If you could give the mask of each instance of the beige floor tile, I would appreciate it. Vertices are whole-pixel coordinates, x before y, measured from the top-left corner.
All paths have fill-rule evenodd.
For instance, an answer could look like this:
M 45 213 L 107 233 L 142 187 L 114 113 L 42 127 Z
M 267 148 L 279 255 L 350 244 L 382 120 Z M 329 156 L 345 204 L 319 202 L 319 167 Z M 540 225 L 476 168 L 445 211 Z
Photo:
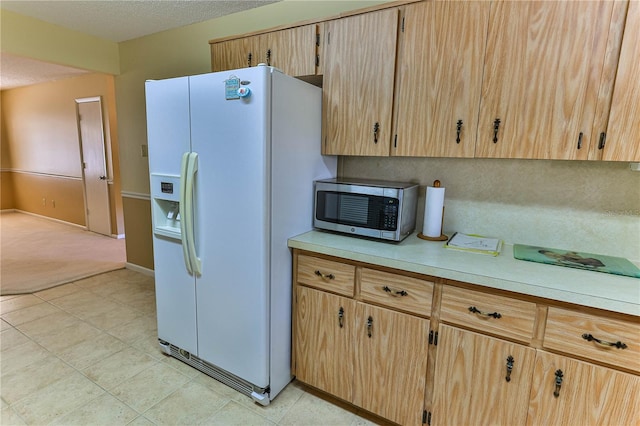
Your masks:
M 11 406 L 27 423 L 39 425 L 48 424 L 59 418 L 64 416 L 81 407 L 105 393 L 105 391 L 79 373 L 75 372 L 65 378 L 55 382 L 30 394 L 18 402 Z
M 133 347 L 149 355 L 158 360 L 163 360 L 166 355 L 162 352 L 159 344 L 157 335 L 148 333 L 139 335 L 136 340 L 133 341 L 129 344 Z
M 145 369 L 150 367 L 158 362 L 147 355 L 133 348 L 128 347 L 123 350 L 114 354 L 87 368 L 82 371 L 87 377 L 101 386 L 108 390 L 112 389 Z
M 55 420 L 52 424 L 70 426 L 103 425 L 115 426 L 116 425 L 126 425 L 140 415 L 137 412 L 111 395 L 105 393 L 70 413 Z
M 101 330 L 109 330 L 127 323 L 143 315 L 142 313 L 130 307 L 120 304 L 118 304 L 110 310 L 106 312 L 97 313 L 96 315 L 88 315 L 85 320 Z
M 69 283 L 34 293 L 34 295 L 44 300 L 51 300 L 71 294 L 78 292 L 81 289 L 73 283 Z
M 27 425 L 24 421 L 13 409 L 9 407 L 4 407 L 0 412 L 0 424 L 8 426 L 16 426 Z
M 62 328 L 78 323 L 79 319 L 65 312 L 58 312 L 43 318 L 40 318 L 36 320 L 21 324 L 17 327 L 22 333 L 35 340 L 52 334 L 57 332 Z
M 301 387 L 294 382 L 285 387 L 268 406 L 262 406 L 256 403 L 249 397 L 242 395 L 238 398 L 234 398 L 234 400 L 251 410 L 264 417 L 276 423 L 280 422 L 283 418 L 301 398 L 305 394 Z
M 53 383 L 66 377 L 76 371 L 56 357 L 49 357 L 40 361 L 34 362 L 23 368 L 2 375 L 1 379 L 2 385 L 0 392 L 1 397 L 9 404 L 13 404 L 33 393 Z
M 193 425 L 201 423 L 215 414 L 229 399 L 211 390 L 205 386 L 192 381 L 188 383 L 144 413 L 145 417 L 155 423 L 161 425 Z
M 139 412 L 144 412 L 168 396 L 191 379 L 183 374 L 163 363 L 158 363 L 146 369 L 112 389 L 110 393 L 121 401 Z
M 78 321 L 68 326 L 55 331 L 50 334 L 33 339 L 48 350 L 57 354 L 65 351 L 70 347 L 97 336 L 101 334 L 101 331 L 85 322 Z
M 12 348 L 29 342 L 29 338 L 19 330 L 14 328 L 10 328 L 0 332 L 0 350 L 3 352 Z
M 53 314 L 62 312 L 60 309 L 48 303 L 42 303 L 7 313 L 3 315 L 3 319 L 12 325 L 15 326 L 39 319 Z
M 127 425 L 128 426 L 152 426 L 156 424 L 154 423 L 145 417 L 143 416 L 139 416 Z
M 149 315 L 144 315 L 120 326 L 115 327 L 109 330 L 109 333 L 129 344 L 135 343 L 141 336 L 147 336 L 150 334 L 157 335 L 157 320 L 155 316 Z
M 118 280 L 119 275 L 115 273 L 118 271 L 114 271 L 109 273 L 99 274 L 79 280 L 74 282 L 75 285 L 81 288 L 86 290 L 90 290 L 97 287 L 107 287 L 113 282 Z
M 118 339 L 106 333 L 101 333 L 95 336 L 68 347 L 59 352 L 57 356 L 78 370 L 82 370 L 96 364 L 101 361 L 110 356 L 125 349 L 127 345 Z
M 11 324 L 10 324 L 3 320 L 0 320 L 0 331 L 3 331 L 7 329 L 12 328 Z
M 277 424 L 263 417 L 244 406 L 234 401 L 230 401 L 225 405 L 211 417 L 205 420 L 202 424 L 207 425 L 243 426 L 274 425 Z
M 33 295 L 29 294 L 27 295 L 21 295 L 3 300 L 0 303 L 0 314 L 4 315 L 10 312 L 21 309 L 31 306 L 39 304 L 44 302 L 43 300 Z
M 350 426 L 356 418 L 355 414 L 341 408 L 322 399 L 307 393 L 305 393 L 277 424 L 282 425 L 319 425 Z
M 89 291 L 85 291 L 85 292 L 62 297 L 52 300 L 51 303 L 80 318 L 84 319 L 106 313 L 117 308 L 121 305 L 114 301 L 107 299 Z
M 46 350 L 31 340 L 27 340 L 24 344 L 14 346 L 10 346 L 7 350 L 2 352 L 2 356 L 0 366 L 0 370 L 3 375 L 22 369 L 32 364 L 53 356 L 50 352 Z

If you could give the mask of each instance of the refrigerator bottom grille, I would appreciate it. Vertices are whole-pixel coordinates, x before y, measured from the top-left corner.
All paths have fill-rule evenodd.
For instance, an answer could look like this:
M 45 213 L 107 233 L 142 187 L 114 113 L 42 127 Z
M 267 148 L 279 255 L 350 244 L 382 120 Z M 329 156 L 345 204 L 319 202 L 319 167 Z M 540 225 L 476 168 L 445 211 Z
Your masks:
M 232 388 L 250 397 L 262 405 L 268 405 L 270 401 L 268 396 L 269 388 L 260 388 L 241 378 L 201 359 L 194 355 L 174 345 L 159 339 L 159 343 L 164 353 L 168 354 Z

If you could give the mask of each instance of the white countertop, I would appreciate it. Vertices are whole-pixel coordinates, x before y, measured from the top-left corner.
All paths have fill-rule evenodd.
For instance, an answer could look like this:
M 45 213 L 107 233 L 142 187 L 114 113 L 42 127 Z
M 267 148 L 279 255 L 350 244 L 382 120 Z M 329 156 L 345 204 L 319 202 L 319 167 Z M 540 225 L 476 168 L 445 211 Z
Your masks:
M 442 242 L 425 241 L 412 234 L 398 244 L 340 235 L 322 231 L 311 231 L 287 240 L 289 247 L 402 270 L 470 283 L 490 288 L 499 289 L 627 314 L 640 316 L 640 279 L 635 278 L 518 260 L 513 258 L 513 245 L 503 245 L 501 254 L 496 257 L 488 255 L 445 249 Z

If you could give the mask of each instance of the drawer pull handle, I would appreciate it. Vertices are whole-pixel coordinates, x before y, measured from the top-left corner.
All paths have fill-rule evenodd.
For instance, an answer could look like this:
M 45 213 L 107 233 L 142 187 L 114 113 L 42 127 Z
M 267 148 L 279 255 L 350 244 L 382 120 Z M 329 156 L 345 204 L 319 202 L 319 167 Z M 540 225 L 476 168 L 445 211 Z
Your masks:
M 342 328 L 343 328 L 344 324 L 344 311 L 343 307 L 340 307 L 339 310 L 338 315 L 338 319 L 339 327 Z
M 367 334 L 370 339 L 372 337 L 373 325 L 373 319 L 370 315 L 367 320 Z
M 624 343 L 620 341 L 615 342 L 609 342 L 601 340 L 588 333 L 582 334 L 582 338 L 588 341 L 593 341 L 600 345 L 608 347 L 615 347 L 618 349 L 626 349 L 628 346 Z
M 508 382 L 512 381 L 511 380 L 511 373 L 513 369 L 514 361 L 514 360 L 513 356 L 509 355 L 506 360 L 506 375 L 505 380 Z
M 316 270 L 314 274 L 324 279 L 328 279 L 331 280 L 335 279 L 335 276 L 332 274 L 325 274 L 318 270 Z
M 472 313 L 476 313 L 482 316 L 491 317 L 497 319 L 501 318 L 502 316 L 501 314 L 497 312 L 489 313 L 478 310 L 475 306 L 472 306 L 467 309 Z
M 557 369 L 555 373 L 555 389 L 553 393 L 554 397 L 558 398 L 561 387 L 563 380 L 563 372 L 561 369 Z
M 401 289 L 400 291 L 394 290 L 387 286 L 383 286 L 382 289 L 384 291 L 390 294 L 395 297 L 402 296 L 407 296 L 408 294 L 409 293 Z

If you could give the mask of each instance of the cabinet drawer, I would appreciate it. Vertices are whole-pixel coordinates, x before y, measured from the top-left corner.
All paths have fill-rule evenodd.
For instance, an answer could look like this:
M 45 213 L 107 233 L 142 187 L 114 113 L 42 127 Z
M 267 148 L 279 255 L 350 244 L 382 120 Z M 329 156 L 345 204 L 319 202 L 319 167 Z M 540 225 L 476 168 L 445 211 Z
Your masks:
M 320 289 L 333 292 L 347 296 L 353 297 L 354 291 L 355 266 L 320 258 L 303 255 L 299 255 L 297 269 L 297 282 L 306 285 Z
M 366 302 L 371 302 L 404 311 L 427 317 L 431 315 L 432 298 L 434 283 L 432 282 L 390 273 L 363 268 L 361 276 L 361 287 L 360 292 L 362 300 Z
M 477 330 L 481 332 L 494 334 L 519 341 L 529 343 L 533 336 L 533 331 L 536 314 L 536 304 L 503 296 L 499 296 L 445 285 L 443 289 L 440 317 L 442 321 Z
M 569 354 L 640 372 L 640 323 L 636 322 L 614 319 L 586 313 L 559 308 L 549 307 L 543 343 L 544 347 Z M 617 342 L 627 347 L 625 348 L 615 346 Z

